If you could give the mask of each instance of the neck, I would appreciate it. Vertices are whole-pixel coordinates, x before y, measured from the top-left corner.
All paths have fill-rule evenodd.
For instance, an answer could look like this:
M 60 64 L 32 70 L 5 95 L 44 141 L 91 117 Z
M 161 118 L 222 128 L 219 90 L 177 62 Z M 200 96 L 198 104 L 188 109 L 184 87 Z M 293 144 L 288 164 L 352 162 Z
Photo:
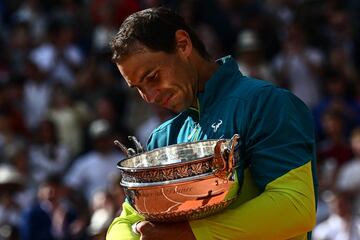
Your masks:
M 199 57 L 198 62 L 195 62 L 196 65 L 198 70 L 198 92 L 200 92 L 204 91 L 205 86 L 206 82 L 210 79 L 215 72 L 219 66 L 216 62 L 209 61 Z
M 195 95 L 200 92 L 204 92 L 206 82 L 210 79 L 215 72 L 219 66 L 217 63 L 210 60 L 207 60 L 200 56 L 200 55 L 196 53 L 191 56 L 191 60 L 197 75 L 196 77 L 197 77 L 194 88 L 194 95 Z M 192 104 L 192 106 L 197 108 L 199 107 L 198 105 L 197 98 L 195 98 Z

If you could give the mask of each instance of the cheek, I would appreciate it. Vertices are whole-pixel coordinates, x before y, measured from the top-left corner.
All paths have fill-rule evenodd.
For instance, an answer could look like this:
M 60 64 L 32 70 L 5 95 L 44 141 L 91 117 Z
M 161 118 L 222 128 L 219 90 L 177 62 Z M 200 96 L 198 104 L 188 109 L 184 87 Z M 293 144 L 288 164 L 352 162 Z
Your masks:
M 190 80 L 191 79 L 192 79 L 193 72 L 191 70 L 188 65 L 183 62 L 179 60 L 180 61 L 176 61 L 171 64 L 168 69 L 169 69 L 168 74 L 171 79 L 172 77 L 174 81 L 175 79 L 174 83 L 181 83 L 181 85 L 188 85 Z
M 177 104 L 181 109 L 181 110 L 185 110 L 186 108 L 190 107 L 193 101 L 193 97 L 191 93 L 190 92 L 180 91 L 174 96 L 173 102 Z

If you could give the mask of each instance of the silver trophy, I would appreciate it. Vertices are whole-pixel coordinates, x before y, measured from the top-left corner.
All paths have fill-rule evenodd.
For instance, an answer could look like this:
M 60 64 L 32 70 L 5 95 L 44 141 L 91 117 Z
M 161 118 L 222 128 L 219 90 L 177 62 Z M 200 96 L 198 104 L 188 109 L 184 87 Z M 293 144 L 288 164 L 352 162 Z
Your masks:
M 157 222 L 174 222 L 202 218 L 221 211 L 231 204 L 237 197 L 241 182 L 236 175 L 236 171 L 239 166 L 240 158 L 236 147 L 240 136 L 236 134 L 231 139 L 207 140 L 172 145 L 145 152 L 134 136 L 129 138 L 135 142 L 136 150 L 127 148 L 119 142 L 115 142 L 128 157 L 118 163 L 122 178 L 120 183 L 123 187 L 127 198 L 131 205 L 147 220 Z

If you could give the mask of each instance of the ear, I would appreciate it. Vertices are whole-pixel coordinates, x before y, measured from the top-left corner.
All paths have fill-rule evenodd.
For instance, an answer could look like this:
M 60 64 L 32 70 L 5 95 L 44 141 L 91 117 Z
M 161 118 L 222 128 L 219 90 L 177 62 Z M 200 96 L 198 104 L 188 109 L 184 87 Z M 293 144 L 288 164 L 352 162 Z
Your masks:
M 175 32 L 176 50 L 181 56 L 182 56 L 186 58 L 189 57 L 192 52 L 193 48 L 191 40 L 189 35 L 186 31 L 182 30 L 178 30 Z

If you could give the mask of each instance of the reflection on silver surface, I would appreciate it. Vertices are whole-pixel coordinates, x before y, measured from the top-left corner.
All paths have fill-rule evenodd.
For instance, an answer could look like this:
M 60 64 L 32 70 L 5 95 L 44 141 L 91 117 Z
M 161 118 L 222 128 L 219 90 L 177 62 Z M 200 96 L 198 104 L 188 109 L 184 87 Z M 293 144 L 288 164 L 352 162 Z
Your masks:
M 157 167 L 163 167 L 169 164 L 180 163 L 186 162 L 206 157 L 213 155 L 215 145 L 217 141 L 215 140 L 210 140 L 206 141 L 203 141 L 188 143 L 173 145 L 157 149 L 120 161 L 118 165 L 120 169 L 138 168 L 133 171 L 138 171 L 142 168 Z
M 169 146 L 157 149 L 130 157 L 119 162 L 117 167 L 121 170 L 122 176 L 121 185 L 124 187 L 126 196 L 133 207 L 148 220 L 162 222 L 169 222 L 195 219 L 213 214 L 222 210 L 235 200 L 237 196 L 239 188 L 239 183 L 235 175 L 238 161 L 240 161 L 239 154 L 234 154 L 235 146 L 238 142 L 239 136 L 235 134 L 231 140 L 205 140 L 196 142 L 179 144 Z

